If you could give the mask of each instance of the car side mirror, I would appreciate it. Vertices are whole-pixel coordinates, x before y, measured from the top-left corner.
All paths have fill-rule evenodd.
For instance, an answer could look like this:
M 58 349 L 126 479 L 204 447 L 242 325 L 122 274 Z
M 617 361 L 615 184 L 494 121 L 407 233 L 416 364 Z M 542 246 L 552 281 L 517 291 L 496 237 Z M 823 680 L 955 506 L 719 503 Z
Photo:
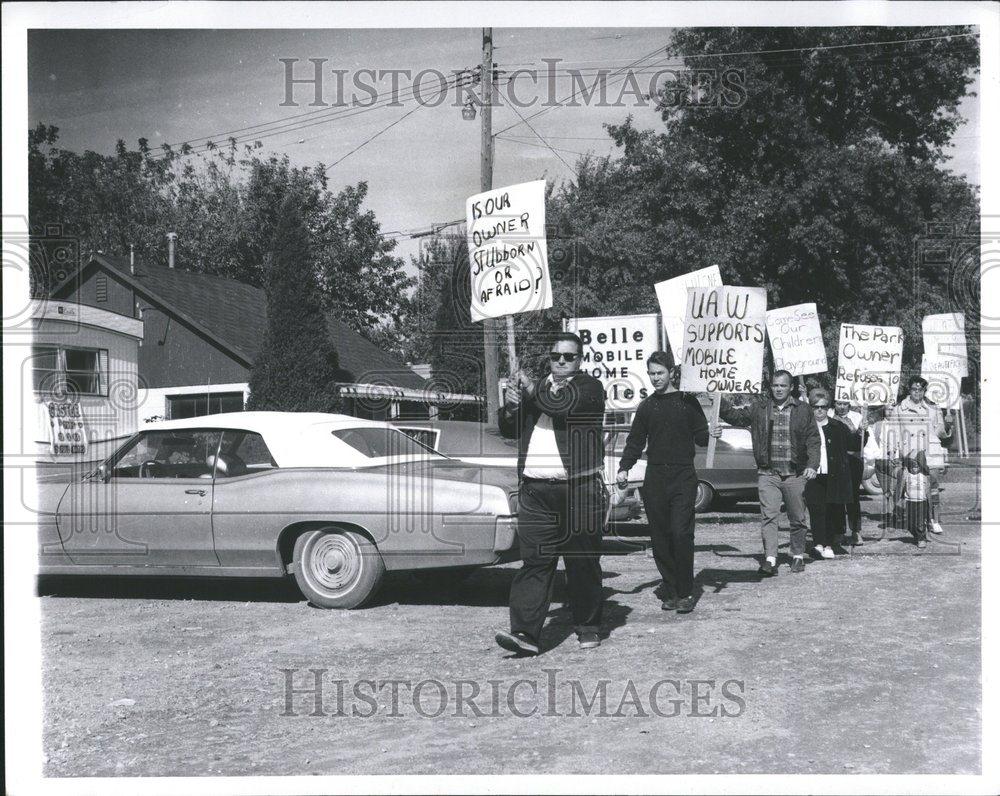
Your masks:
M 110 480 L 111 474 L 110 470 L 104 462 L 98 466 L 96 473 L 102 482 L 106 483 Z

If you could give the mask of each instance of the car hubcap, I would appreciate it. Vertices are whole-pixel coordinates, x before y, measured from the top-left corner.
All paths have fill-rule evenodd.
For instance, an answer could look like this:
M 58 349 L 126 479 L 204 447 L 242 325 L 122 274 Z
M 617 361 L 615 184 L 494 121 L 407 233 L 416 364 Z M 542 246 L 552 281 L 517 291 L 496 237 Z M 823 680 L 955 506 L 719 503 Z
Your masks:
M 328 592 L 340 592 L 350 588 L 360 575 L 361 563 L 359 552 L 350 540 L 338 534 L 324 534 L 316 537 L 311 544 L 306 560 L 306 574 L 316 589 Z

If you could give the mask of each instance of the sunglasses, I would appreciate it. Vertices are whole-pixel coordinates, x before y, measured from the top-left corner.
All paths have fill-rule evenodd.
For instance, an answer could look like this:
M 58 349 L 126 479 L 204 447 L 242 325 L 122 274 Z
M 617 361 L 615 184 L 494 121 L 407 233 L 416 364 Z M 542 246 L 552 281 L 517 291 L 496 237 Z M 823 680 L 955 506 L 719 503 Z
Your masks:
M 558 362 L 564 359 L 567 362 L 573 362 L 577 359 L 579 355 L 574 353 L 549 352 L 549 358 L 551 362 Z
M 829 404 L 815 404 L 811 406 L 815 410 L 822 409 L 824 410 L 829 408 Z

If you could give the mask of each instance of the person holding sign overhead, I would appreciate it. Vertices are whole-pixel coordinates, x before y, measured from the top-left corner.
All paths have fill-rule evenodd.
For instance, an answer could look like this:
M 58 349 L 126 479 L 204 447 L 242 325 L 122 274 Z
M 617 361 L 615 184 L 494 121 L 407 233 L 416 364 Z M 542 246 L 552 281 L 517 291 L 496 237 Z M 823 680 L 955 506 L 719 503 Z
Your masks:
M 755 403 L 750 411 L 752 446 L 758 469 L 758 491 L 761 509 L 764 559 L 758 571 L 764 578 L 777 575 L 778 523 L 783 500 L 791 527 L 790 544 L 792 559 L 791 572 L 803 572 L 807 530 L 804 490 L 806 482 L 816 476 L 820 455 L 819 431 L 809 406 L 791 395 L 793 378 L 787 370 L 777 370 L 772 377 L 769 397 Z
M 512 581 L 510 597 L 510 631 L 499 631 L 495 638 L 500 647 L 520 655 L 538 655 L 541 630 L 550 605 L 550 591 L 560 554 L 564 561 L 570 601 L 580 647 L 586 649 L 600 646 L 598 631 L 602 612 L 602 574 L 599 561 L 606 510 L 606 500 L 602 476 L 604 461 L 603 421 L 606 394 L 599 380 L 581 370 L 583 345 L 579 336 L 566 332 L 556 335 L 549 356 L 551 374 L 534 383 L 522 371 L 508 384 L 499 420 L 501 435 L 519 440 L 518 472 L 520 482 L 517 532 L 523 565 Z
M 647 359 L 647 370 L 654 392 L 640 403 L 632 422 L 617 475 L 617 483 L 623 487 L 627 484 L 629 471 L 647 447 L 648 462 L 641 494 L 649 524 L 654 560 L 662 580 L 662 609 L 688 613 L 693 610 L 695 510 L 698 479 L 694 465 L 695 445 L 706 446 L 710 436 L 721 437 L 721 427 L 717 424 L 710 430 L 701 406 L 696 397 L 677 388 L 680 375 L 669 352 L 656 351 Z

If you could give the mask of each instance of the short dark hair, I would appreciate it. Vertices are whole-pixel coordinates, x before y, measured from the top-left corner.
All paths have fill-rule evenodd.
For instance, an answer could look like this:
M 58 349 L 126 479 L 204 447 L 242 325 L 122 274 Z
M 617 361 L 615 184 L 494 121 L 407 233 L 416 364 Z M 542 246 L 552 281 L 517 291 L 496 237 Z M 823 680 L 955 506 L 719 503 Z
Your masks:
M 908 380 L 907 385 L 907 389 L 909 389 L 916 384 L 918 384 L 924 389 L 926 389 L 928 385 L 928 381 L 922 377 L 918 375 L 912 375 Z
M 583 355 L 583 343 L 581 339 L 577 334 L 570 332 L 561 332 L 553 335 L 551 344 L 553 346 L 559 342 L 572 342 L 576 345 L 578 354 Z
M 812 388 L 814 389 L 810 391 L 809 400 L 811 406 L 816 399 L 824 399 L 828 405 L 832 405 L 831 397 L 828 391 L 823 386 Z
M 780 369 L 773 372 L 772 379 L 771 378 L 772 383 L 778 378 L 782 376 L 787 376 L 789 380 L 790 384 L 795 385 L 795 380 L 792 374 L 788 371 L 784 369 Z
M 647 366 L 653 364 L 661 366 L 669 370 L 674 367 L 674 359 L 671 351 L 658 350 L 651 353 L 647 359 Z

